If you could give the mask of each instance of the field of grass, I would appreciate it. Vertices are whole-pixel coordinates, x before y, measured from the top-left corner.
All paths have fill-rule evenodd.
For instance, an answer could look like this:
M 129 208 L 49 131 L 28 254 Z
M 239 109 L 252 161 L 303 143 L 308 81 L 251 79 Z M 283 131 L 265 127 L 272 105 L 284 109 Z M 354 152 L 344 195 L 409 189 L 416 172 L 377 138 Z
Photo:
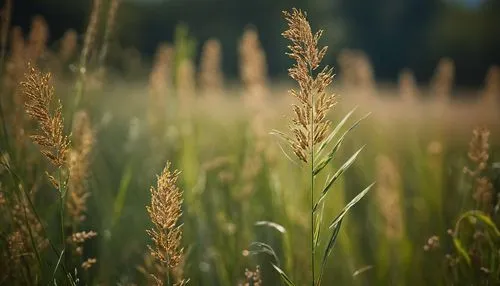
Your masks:
M 20 73 L 6 69 L 2 86 L 0 193 L 0 285 L 155 285 L 151 274 L 169 276 L 161 283 L 174 286 L 176 277 L 184 277 L 190 285 L 311 285 L 312 266 L 310 233 L 314 230 L 322 230 L 314 260 L 318 276 L 331 233 L 336 235 L 335 244 L 323 270 L 322 285 L 498 285 L 500 281 L 500 249 L 499 214 L 500 163 L 500 92 L 498 79 L 489 80 L 484 90 L 475 91 L 452 88 L 452 82 L 436 78 L 438 88 L 418 86 L 422 95 L 394 86 L 374 87 L 370 81 L 350 83 L 346 72 L 327 89 L 338 94 L 337 103 L 326 117 L 332 121 L 331 131 L 345 118 L 346 122 L 331 142 L 336 142 L 359 118 L 365 118 L 346 135 L 324 172 L 314 177 L 318 190 L 362 147 L 356 159 L 334 183 L 322 208 L 323 228 L 311 229 L 311 173 L 307 165 L 302 165 L 284 140 L 271 134 L 275 130 L 287 131 L 295 99 L 286 93 L 289 88 L 297 88 L 293 82 L 267 82 L 263 70 L 259 48 L 253 46 L 249 35 L 250 60 L 242 51 L 242 65 L 250 65 L 248 74 L 242 67 L 242 83 L 229 88 L 209 76 L 217 73 L 207 63 L 209 75 L 196 79 L 193 67 L 185 64 L 191 55 L 189 38 L 178 37 L 175 60 L 166 55 L 158 57 L 149 82 L 125 80 L 122 76 L 93 79 L 99 69 L 84 74 L 55 71 L 51 81 L 44 81 L 43 73 L 30 79 L 30 69 L 22 67 Z M 147 210 L 157 178 L 168 161 L 180 173 L 177 185 L 182 192 L 182 214 L 176 224 L 182 231 L 180 263 L 173 270 L 150 255 L 156 247 L 147 232 L 154 227 Z M 349 202 L 374 181 L 374 185 L 345 216 L 337 234 L 327 227 Z M 55 100 L 40 100 L 52 84 L 63 108 L 59 114 Z M 51 142 L 35 144 L 29 135 L 41 134 Z M 34 102 L 52 112 L 46 122 Z M 34 120 L 25 113 L 24 103 L 30 103 Z M 458 100 L 460 93 L 468 94 L 471 101 Z M 65 147 L 63 134 L 69 133 L 70 145 Z M 40 64 L 43 71 L 53 66 Z M 286 280 L 274 266 L 285 272 Z M 39 132 L 45 126 L 47 133 Z

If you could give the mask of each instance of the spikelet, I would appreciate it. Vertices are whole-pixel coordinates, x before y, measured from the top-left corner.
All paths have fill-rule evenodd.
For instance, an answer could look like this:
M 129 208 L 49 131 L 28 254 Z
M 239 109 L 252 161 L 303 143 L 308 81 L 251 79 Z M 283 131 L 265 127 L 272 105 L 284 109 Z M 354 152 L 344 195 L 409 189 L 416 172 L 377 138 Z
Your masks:
M 205 96 L 220 96 L 223 90 L 223 75 L 221 69 L 222 54 L 221 53 L 221 46 L 220 42 L 216 39 L 210 39 L 205 42 L 202 50 L 200 66 L 199 81 L 199 85 Z
M 38 62 L 42 57 L 46 51 L 49 34 L 49 30 L 47 24 L 45 20 L 42 16 L 38 15 L 33 18 L 30 33 L 28 37 L 27 56 L 30 61 L 34 63 Z
M 311 71 L 315 72 L 318 68 L 322 59 L 327 51 L 327 47 L 318 48 L 318 42 L 322 33 L 322 29 L 313 34 L 305 14 L 301 11 L 294 8 L 291 13 L 284 11 L 283 13 L 288 25 L 288 29 L 282 35 L 286 38 L 291 41 L 289 56 L 297 62 L 288 70 L 290 77 L 299 83 L 299 90 L 291 90 L 290 94 L 298 100 L 299 104 L 293 104 L 294 117 L 291 121 L 290 128 L 294 137 L 280 133 L 289 143 L 293 151 L 300 160 L 307 163 L 309 154 L 313 152 L 316 145 L 321 144 L 324 140 L 331 122 L 326 119 L 327 112 L 336 104 L 336 96 L 332 94 L 327 93 L 326 88 L 333 82 L 333 68 L 325 67 L 314 76 Z
M 379 155 L 376 160 L 377 180 L 377 186 L 376 191 L 377 203 L 380 212 L 385 222 L 385 234 L 388 239 L 395 240 L 401 239 L 404 227 L 402 214 L 401 193 L 401 178 L 397 168 L 389 157 L 383 155 Z
M 267 96 L 268 91 L 267 88 L 267 65 L 265 53 L 261 46 L 257 30 L 253 28 L 246 28 L 240 41 L 239 46 L 239 66 L 241 79 L 245 88 L 245 93 L 244 98 L 245 102 L 248 106 L 258 108 L 262 105 L 263 101 Z
M 182 203 L 182 192 L 177 186 L 179 171 L 170 171 L 170 162 L 167 163 L 160 176 L 157 177 L 157 186 L 150 189 L 151 195 L 151 204 L 146 207 L 154 227 L 146 231 L 153 241 L 154 245 L 149 247 L 152 256 L 156 259 L 156 263 L 160 264 L 164 268 L 169 272 L 176 274 L 180 273 L 179 268 L 181 266 L 183 258 L 183 249 L 181 245 L 182 237 L 182 225 L 178 223 L 182 213 L 181 207 Z M 187 281 L 180 275 L 175 275 L 175 285 L 184 285 Z M 157 282 L 160 282 L 163 286 L 164 277 L 157 277 L 152 274 Z
M 448 100 L 451 96 L 455 73 L 455 69 L 454 62 L 449 58 L 442 58 L 439 62 L 435 72 L 434 77 L 432 80 L 431 92 L 433 97 L 434 97 L 439 101 L 443 102 Z
M 413 102 L 417 101 L 418 93 L 418 88 L 416 82 L 415 77 L 412 71 L 408 69 L 405 69 L 400 72 L 398 84 L 400 97 L 401 97 L 403 101 L 409 102 Z
M 494 193 L 493 186 L 488 177 L 484 173 L 487 167 L 489 156 L 489 143 L 488 143 L 490 132 L 485 127 L 474 129 L 473 136 L 469 145 L 469 149 L 468 156 L 470 160 L 475 166 L 471 169 L 465 166 L 464 172 L 470 175 L 474 181 L 473 186 L 473 192 L 472 196 L 478 207 L 487 213 L 491 212 L 493 207 L 493 197 Z
M 491 66 L 488 71 L 486 77 L 485 82 L 485 86 L 483 91 L 482 100 L 485 105 L 490 105 L 495 106 L 500 99 L 500 66 Z
M 75 114 L 72 134 L 74 145 L 68 156 L 69 164 L 68 197 L 66 201 L 66 208 L 75 225 L 77 224 L 85 219 L 84 213 L 87 207 L 86 202 L 90 194 L 88 192 L 86 188 L 86 180 L 88 176 L 90 165 L 90 156 L 94 142 L 94 136 L 93 131 L 90 125 L 90 120 L 86 112 L 79 112 Z
M 38 127 L 37 134 L 30 135 L 32 141 L 39 145 L 41 152 L 55 168 L 63 168 L 67 162 L 67 154 L 69 149 L 70 141 L 68 137 L 64 132 L 64 123 L 62 113 L 62 106 L 59 99 L 54 98 L 54 89 L 51 82 L 51 77 L 50 73 L 43 73 L 32 66 L 28 66 L 24 79 L 20 84 L 20 90 L 26 99 L 25 108 L 26 112 L 31 118 L 37 122 Z M 59 183 L 50 175 L 48 175 L 51 182 L 59 189 Z M 56 108 L 52 108 L 53 103 Z

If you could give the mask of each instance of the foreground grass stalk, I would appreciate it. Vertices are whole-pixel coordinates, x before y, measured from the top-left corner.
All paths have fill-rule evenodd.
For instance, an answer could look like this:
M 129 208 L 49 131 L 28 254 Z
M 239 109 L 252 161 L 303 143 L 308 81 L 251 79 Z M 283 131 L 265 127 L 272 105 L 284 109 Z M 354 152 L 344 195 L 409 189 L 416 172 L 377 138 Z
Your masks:
M 291 42 L 287 55 L 295 61 L 293 65 L 288 71 L 290 77 L 296 81 L 299 87 L 296 91 L 291 89 L 290 94 L 297 99 L 298 103 L 292 105 L 294 115 L 289 126 L 292 136 L 276 130 L 273 133 L 281 137 L 286 141 L 298 160 L 305 164 L 310 164 L 310 193 L 311 199 L 310 204 L 311 256 L 311 285 L 321 285 L 324 270 L 327 264 L 327 260 L 333 249 L 344 217 L 348 211 L 352 207 L 366 194 L 373 184 L 369 186 L 348 203 L 329 226 L 330 236 L 325 247 L 318 278 L 316 278 L 316 249 L 321 247 L 320 240 L 325 199 L 334 182 L 351 166 L 359 154 L 362 148 L 357 151 L 332 175 L 327 176 L 326 182 L 319 198 L 315 199 L 315 179 L 334 158 L 347 133 L 357 126 L 359 120 L 340 136 L 337 136 L 340 130 L 352 113 L 348 113 L 338 124 L 336 128 L 328 134 L 331 123 L 326 117 L 330 109 L 337 103 L 336 95 L 328 93 L 326 89 L 333 81 L 333 69 L 327 66 L 320 70 L 318 69 L 323 58 L 327 51 L 327 47 L 317 47 L 323 31 L 321 30 L 313 34 L 305 13 L 295 8 L 290 12 L 283 12 L 288 28 L 282 35 Z M 295 285 L 278 265 L 272 264 L 288 285 Z M 336 136 L 338 140 L 333 146 L 329 147 Z

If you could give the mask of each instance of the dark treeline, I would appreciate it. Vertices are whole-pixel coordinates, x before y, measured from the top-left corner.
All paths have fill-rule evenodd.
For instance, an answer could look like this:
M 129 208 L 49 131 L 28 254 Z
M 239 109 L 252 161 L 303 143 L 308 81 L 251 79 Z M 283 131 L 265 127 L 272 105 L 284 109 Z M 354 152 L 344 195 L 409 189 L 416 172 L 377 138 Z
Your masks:
M 418 80 L 422 82 L 428 81 L 439 58 L 445 56 L 453 58 L 456 65 L 456 80 L 459 85 L 480 85 L 489 66 L 500 62 L 500 1 L 489 0 L 391 0 L 379 1 L 351 0 L 164 0 L 129 0 L 124 2 L 119 11 L 117 39 L 121 46 L 134 46 L 150 59 L 158 43 L 164 41 L 172 41 L 175 27 L 180 22 L 188 25 L 191 33 L 197 40 L 198 48 L 208 37 L 218 37 L 222 42 L 224 54 L 224 73 L 230 77 L 237 77 L 237 47 L 243 28 L 250 24 L 258 29 L 263 46 L 266 51 L 270 75 L 274 77 L 285 75 L 289 61 L 284 55 L 284 41 L 279 34 L 285 26 L 280 15 L 281 10 L 296 7 L 306 9 L 317 26 L 327 29 L 329 42 L 323 42 L 331 47 L 326 61 L 334 63 L 340 49 L 345 48 L 360 49 L 367 53 L 373 63 L 377 80 L 394 81 L 401 69 L 407 67 L 414 70 Z M 55 42 L 69 27 L 83 33 L 91 6 L 91 0 L 21 0 L 14 3 L 13 24 L 21 26 L 26 32 L 33 15 L 40 14 L 45 17 L 51 29 L 51 43 Z

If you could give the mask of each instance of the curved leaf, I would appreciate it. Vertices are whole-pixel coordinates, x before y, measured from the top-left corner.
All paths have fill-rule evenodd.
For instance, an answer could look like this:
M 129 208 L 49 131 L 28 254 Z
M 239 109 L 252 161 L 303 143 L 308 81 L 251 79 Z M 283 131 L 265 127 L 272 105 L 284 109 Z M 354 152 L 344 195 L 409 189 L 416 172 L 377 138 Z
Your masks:
M 320 203 L 324 200 L 329 190 L 333 184 L 343 173 L 346 170 L 352 165 L 361 151 L 363 150 L 364 146 L 363 146 L 348 159 L 337 171 L 328 181 L 322 192 L 322 193 L 319 199 L 316 203 L 313 209 L 313 212 L 315 212 Z
M 343 218 L 347 213 L 351 207 L 352 207 L 363 198 L 366 194 L 375 184 L 376 183 L 372 183 L 361 192 L 347 204 L 341 212 L 333 221 L 330 225 L 330 228 L 334 227 L 334 228 L 340 223 Z
M 285 283 L 289 286 L 295 286 L 295 285 L 291 280 L 285 273 L 283 270 L 276 265 L 272 263 L 271 263 L 274 269 L 278 272 Z

